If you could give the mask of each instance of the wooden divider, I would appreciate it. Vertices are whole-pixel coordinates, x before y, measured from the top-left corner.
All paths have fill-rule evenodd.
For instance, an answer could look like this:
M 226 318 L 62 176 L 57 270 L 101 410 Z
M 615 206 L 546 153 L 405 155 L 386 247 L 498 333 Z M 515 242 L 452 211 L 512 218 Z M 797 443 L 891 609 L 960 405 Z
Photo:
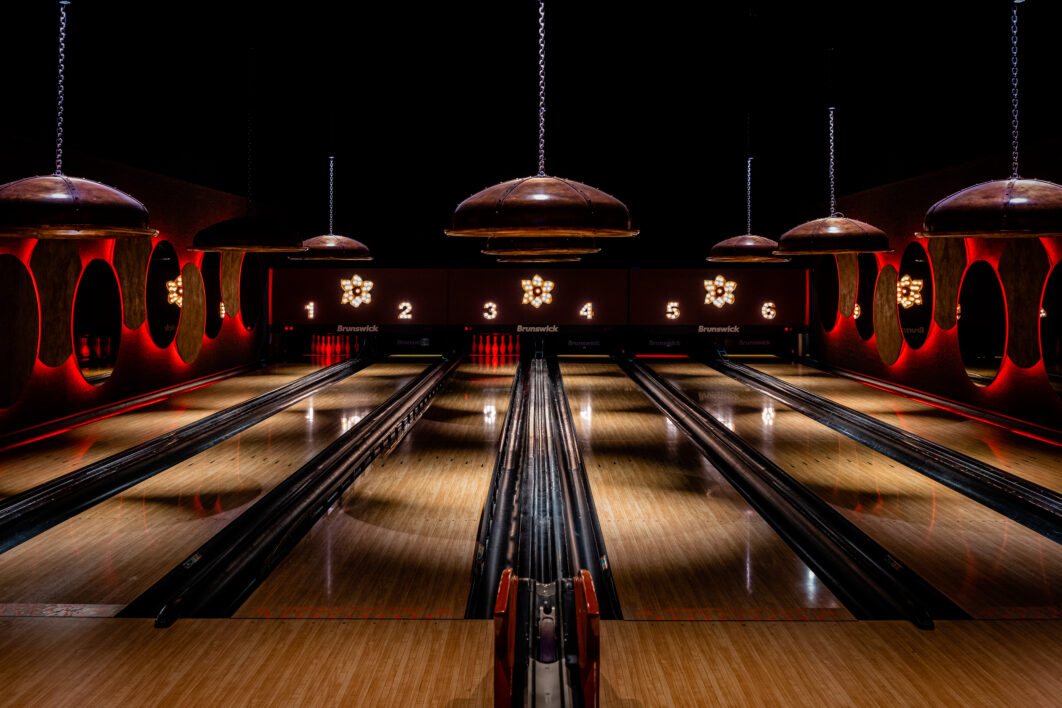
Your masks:
M 964 239 L 942 238 L 929 239 L 928 249 L 933 275 L 934 299 L 934 320 L 939 327 L 946 330 L 956 326 L 956 308 L 960 286 L 967 262 L 966 249 Z
M 1050 267 L 1046 250 L 1039 239 L 1010 239 L 1005 247 L 1000 258 L 998 269 L 1006 300 L 1008 328 L 1006 354 L 1018 367 L 1030 368 L 1040 361 L 1040 299 Z
M 152 243 L 150 239 L 143 238 L 117 239 L 113 257 L 113 265 L 117 274 L 122 296 L 124 320 L 126 326 L 131 329 L 139 328 L 146 319 L 146 283 L 147 269 L 152 250 Z
M 240 280 L 242 261 L 245 253 L 228 251 L 222 253 L 221 266 L 221 291 L 227 317 L 234 317 L 238 314 L 241 305 L 240 298 Z
M 873 320 L 878 352 L 883 363 L 890 365 L 896 362 L 902 349 L 903 338 L 897 312 L 897 270 L 891 265 L 887 265 L 880 271 L 875 289 Z
M 839 288 L 839 309 L 842 317 L 847 318 L 852 316 L 858 293 L 858 266 L 856 254 L 838 254 L 836 257 L 837 261 Z
M 78 244 L 74 241 L 62 240 L 39 240 L 33 250 L 30 265 L 39 292 L 41 320 L 39 358 L 46 366 L 59 367 L 73 354 L 71 335 L 72 304 L 81 269 Z
M 191 363 L 197 358 L 202 346 L 205 329 L 205 286 L 202 276 L 194 263 L 190 262 L 185 264 L 181 272 L 183 295 L 181 314 L 176 336 L 177 349 L 181 359 L 187 363 Z

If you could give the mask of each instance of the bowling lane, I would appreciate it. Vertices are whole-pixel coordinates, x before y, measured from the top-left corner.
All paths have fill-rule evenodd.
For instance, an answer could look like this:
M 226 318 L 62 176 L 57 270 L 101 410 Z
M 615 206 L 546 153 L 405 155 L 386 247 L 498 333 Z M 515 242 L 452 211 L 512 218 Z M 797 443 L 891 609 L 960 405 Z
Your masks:
M 253 503 L 424 369 L 427 360 L 393 358 L 374 364 L 236 435 L 0 555 L 0 614 L 46 613 L 57 604 L 79 605 L 78 614 L 113 615 Z
M 602 360 L 562 358 L 562 373 L 625 619 L 852 619 L 848 611 L 768 525 L 721 476 L 687 438 L 616 365 Z
M 320 368 L 313 363 L 274 365 L 178 394 L 160 401 L 116 415 L 91 422 L 50 437 L 28 443 L 0 452 L 0 499 L 14 495 L 185 425 L 291 382 Z
M 514 359 L 492 360 L 477 357 L 459 367 L 448 384 L 397 447 L 366 470 L 237 612 L 238 617 L 462 618 L 467 600 L 478 521 L 485 501 L 516 366 Z
M 874 417 L 880 420 L 1056 491 L 1062 492 L 1062 448 L 985 423 L 943 410 L 925 403 L 809 367 L 773 359 L 745 358 L 734 359 L 815 394 Z
M 1062 616 L 1062 547 L 963 496 L 700 363 L 686 360 L 652 365 L 654 369 L 681 388 L 709 412 L 827 502 L 973 616 L 980 618 Z

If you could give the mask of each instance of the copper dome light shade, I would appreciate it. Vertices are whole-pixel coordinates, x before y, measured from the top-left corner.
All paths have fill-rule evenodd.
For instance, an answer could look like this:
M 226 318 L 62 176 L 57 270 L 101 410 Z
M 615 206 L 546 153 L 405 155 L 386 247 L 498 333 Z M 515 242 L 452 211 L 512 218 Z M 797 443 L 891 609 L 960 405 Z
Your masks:
M 310 261 L 328 261 L 335 260 L 366 261 L 373 260 L 370 250 L 366 245 L 355 239 L 333 233 L 334 223 L 334 156 L 329 156 L 329 233 L 304 240 L 301 244 L 307 249 L 301 253 L 289 256 L 289 260 Z
M 778 242 L 765 237 L 749 234 L 745 234 L 726 239 L 716 244 L 712 247 L 706 260 L 712 262 L 732 262 L 775 263 L 788 262 L 790 258 L 774 255 L 774 251 L 778 248 Z
M 1019 173 L 1018 24 L 1018 5 L 1024 0 L 1014 0 L 1011 13 L 1011 59 L 1012 168 L 1010 178 L 981 183 L 961 190 L 935 203 L 926 213 L 922 230 L 915 235 L 922 238 L 959 238 L 963 237 L 996 238 L 1027 238 L 1054 237 L 1062 235 L 1062 186 L 1045 180 L 1020 178 Z
M 56 130 L 55 173 L 21 179 L 0 185 L 0 237 L 51 239 L 80 239 L 154 237 L 158 231 L 149 226 L 147 210 L 143 204 L 126 193 L 96 181 L 64 175 L 62 171 L 65 51 L 68 0 L 60 0 L 58 96 Z
M 781 236 L 774 254 L 780 256 L 811 255 L 831 255 L 851 253 L 878 253 L 891 252 L 888 237 L 881 229 L 862 221 L 846 217 L 836 210 L 834 166 L 834 107 L 829 107 L 829 178 L 830 216 L 809 221 L 792 228 Z
M 547 175 L 545 165 L 545 0 L 538 0 L 538 100 L 538 170 L 536 175 L 509 180 L 486 188 L 462 201 L 454 211 L 451 228 L 444 231 L 449 237 L 473 237 L 493 239 L 591 239 L 635 236 L 639 231 L 632 229 L 629 211 L 621 201 L 600 190 L 577 181 Z M 536 255 L 543 256 L 558 249 L 556 241 L 541 248 L 527 244 L 522 250 L 537 250 Z M 585 248 L 598 250 L 595 244 Z
M 453 214 L 453 226 L 444 232 L 451 237 L 508 238 L 588 238 L 632 237 L 638 233 L 631 225 L 629 210 L 623 203 L 602 191 L 577 181 L 548 176 L 532 176 L 507 181 L 484 189 L 461 202 Z
M 788 231 L 780 237 L 778 248 L 773 252 L 780 256 L 841 254 L 848 253 L 883 253 L 892 251 L 886 234 L 876 227 L 865 222 L 840 215 L 836 215 L 806 222 Z
M 308 250 L 299 235 L 270 221 L 253 216 L 243 216 L 219 222 L 205 228 L 197 233 L 189 250 L 196 251 L 228 251 L 274 253 L 279 252 L 300 252 Z
M 753 157 L 748 157 L 746 161 L 746 234 L 729 238 L 717 243 L 712 247 L 706 260 L 710 262 L 750 262 L 754 263 L 777 262 L 787 262 L 791 259 L 774 255 L 774 251 L 778 248 L 778 243 L 771 239 L 751 234 L 751 166 Z
M 24 178 L 0 186 L 0 236 L 21 238 L 74 239 L 153 237 L 158 231 L 148 225 L 148 211 L 143 204 L 126 193 L 95 181 L 58 174 Z

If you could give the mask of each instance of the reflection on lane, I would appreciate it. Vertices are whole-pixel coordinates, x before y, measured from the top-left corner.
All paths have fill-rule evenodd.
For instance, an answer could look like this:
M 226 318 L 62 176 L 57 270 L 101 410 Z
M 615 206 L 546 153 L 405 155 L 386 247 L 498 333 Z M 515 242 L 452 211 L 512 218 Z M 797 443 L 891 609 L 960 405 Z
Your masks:
M 462 618 L 465 608 L 478 523 L 487 492 L 516 367 L 515 358 L 473 358 L 459 368 L 422 417 L 394 450 L 371 465 L 356 481 L 237 612 L 237 616 L 252 617 Z
M 697 362 L 654 364 L 654 369 L 694 397 L 714 418 L 732 420 L 736 432 L 800 482 L 837 509 L 916 572 L 975 617 L 1060 616 L 1062 596 L 1062 547 L 912 470 Z M 763 411 L 769 404 L 774 411 L 771 425 L 764 424 Z
M 615 364 L 562 359 L 562 372 L 575 423 L 625 619 L 851 619 L 850 615 L 824 585 L 715 470 L 686 437 Z

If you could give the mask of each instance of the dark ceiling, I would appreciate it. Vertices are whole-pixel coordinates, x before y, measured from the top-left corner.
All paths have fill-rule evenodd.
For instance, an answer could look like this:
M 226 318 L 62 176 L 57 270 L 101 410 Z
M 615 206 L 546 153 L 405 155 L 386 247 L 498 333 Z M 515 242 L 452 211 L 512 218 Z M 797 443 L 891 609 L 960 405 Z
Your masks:
M 428 3 L 121 3 L 75 0 L 69 9 L 66 147 L 230 191 L 246 191 L 248 114 L 253 118 L 254 196 L 279 211 L 307 236 L 327 230 L 327 155 L 337 155 L 337 231 L 369 243 L 381 265 L 488 264 L 472 244 L 448 241 L 441 235 L 457 202 L 491 183 L 533 173 L 537 166 L 537 12 L 535 0 Z M 602 0 L 547 0 L 547 172 L 601 187 L 627 203 L 642 236 L 586 261 L 598 265 L 697 265 L 714 242 L 744 231 L 744 157 L 754 154 L 753 231 L 770 236 L 827 211 L 826 107 L 836 104 L 838 192 L 847 193 L 1000 152 L 1000 177 L 1009 169 L 1009 2 L 679 3 Z M 1 139 L 42 143 L 41 173 L 49 171 L 54 122 L 57 5 L 43 0 L 11 1 L 0 10 L 0 48 L 4 67 Z M 1054 0 L 1030 0 L 1022 5 L 1022 137 L 1026 146 L 1050 138 L 1059 122 L 1057 34 L 1062 12 Z M 0 164 L 0 181 L 22 177 Z M 67 172 L 82 176 L 72 156 Z

